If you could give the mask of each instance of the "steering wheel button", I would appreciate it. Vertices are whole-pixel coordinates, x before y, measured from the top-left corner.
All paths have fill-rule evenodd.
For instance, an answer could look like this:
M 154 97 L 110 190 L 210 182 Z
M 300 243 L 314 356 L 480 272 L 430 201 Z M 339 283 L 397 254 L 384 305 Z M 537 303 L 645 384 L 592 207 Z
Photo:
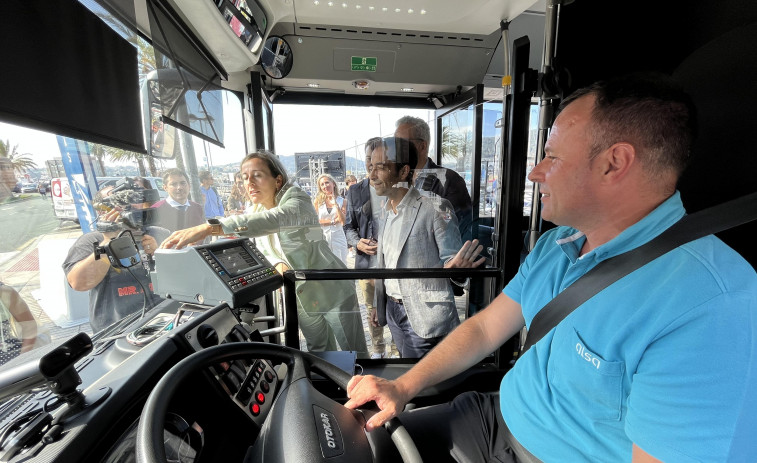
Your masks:
M 257 403 L 253 403 L 250 408 L 250 410 L 253 415 L 254 416 L 258 416 L 260 413 L 260 407 Z
M 256 400 L 259 404 L 263 404 L 265 401 L 265 394 L 261 393 L 263 392 L 258 392 L 256 396 Z

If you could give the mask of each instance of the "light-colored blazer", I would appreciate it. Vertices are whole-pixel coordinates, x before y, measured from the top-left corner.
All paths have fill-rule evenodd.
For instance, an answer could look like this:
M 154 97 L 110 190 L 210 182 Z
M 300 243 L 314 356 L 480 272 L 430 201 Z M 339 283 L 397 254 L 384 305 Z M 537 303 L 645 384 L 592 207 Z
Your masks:
M 460 250 L 462 244 L 455 214 L 450 203 L 441 197 L 424 197 L 416 188 L 410 188 L 406 196 L 407 206 L 402 218 L 402 232 L 398 243 L 386 243 L 380 237 L 378 245 L 378 260 L 379 268 L 385 268 L 384 248 L 388 246 L 399 246 L 401 250 L 396 268 L 440 268 Z M 402 298 L 411 327 L 422 338 L 432 338 L 446 335 L 460 323 L 455 304 L 452 285 L 449 279 L 404 279 L 399 281 Z M 379 320 L 385 325 L 386 297 L 382 285 L 377 285 L 378 297 Z

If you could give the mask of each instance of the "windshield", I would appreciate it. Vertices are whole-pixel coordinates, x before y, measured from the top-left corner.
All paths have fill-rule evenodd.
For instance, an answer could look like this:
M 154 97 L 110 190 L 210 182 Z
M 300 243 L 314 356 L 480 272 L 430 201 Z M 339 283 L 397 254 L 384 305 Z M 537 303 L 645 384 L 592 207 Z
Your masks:
M 498 201 L 501 139 L 494 123 L 501 118 L 501 102 L 485 102 L 482 140 L 474 144 L 474 105 L 444 116 L 438 125 L 435 110 L 395 108 L 281 104 L 262 114 L 263 124 L 273 124 L 263 143 L 275 148 L 275 164 L 256 159 L 241 163 L 251 146 L 252 114 L 234 93 L 222 89 L 217 100 L 223 110 L 223 123 L 216 124 L 225 144 L 221 148 L 200 135 L 169 129 L 147 117 L 148 151 L 161 144 L 160 158 L 0 122 L 4 182 L 0 207 L 0 279 L 3 291 L 2 365 L 19 363 L 27 352 L 62 341 L 79 332 L 110 338 L 128 324 L 122 322 L 159 304 L 166 295 L 153 287 L 154 251 L 174 231 L 203 224 L 207 219 L 219 218 L 226 230 L 242 230 L 279 271 L 319 269 L 440 269 L 448 264 L 467 240 L 479 239 L 483 248 L 477 257 L 489 265 Z M 427 339 L 439 340 L 489 300 L 483 283 L 445 278 L 369 279 L 297 283 L 297 322 L 302 350 L 350 350 L 361 356 L 420 357 L 426 350 L 399 351 L 393 340 L 401 335 L 384 326 L 404 317 L 408 330 Z M 137 50 L 140 83 L 157 68 L 153 47 L 133 35 L 129 40 Z M 274 326 L 284 326 L 284 294 L 280 289 L 272 295 Z M 128 255 L 117 256 L 112 244 L 134 239 Z M 475 166 L 475 149 L 481 149 L 481 166 Z M 409 211 L 423 210 L 416 222 Z
M 239 166 L 244 154 L 242 124 L 236 124 L 239 132 L 226 138 L 239 141 L 221 149 L 190 137 L 197 161 L 195 166 L 182 165 L 182 159 L 158 160 L 78 141 L 87 148 L 82 157 L 94 173 L 96 189 L 81 191 L 90 185 L 86 174 L 68 174 L 71 167 L 62 163 L 59 139 L 55 135 L 0 123 L 9 155 L 4 174 L 7 179 L 0 219 L 0 275 L 6 295 L 4 330 L 7 339 L 20 339 L 18 347 L 9 346 L 4 362 L 29 349 L 65 339 L 78 332 L 97 333 L 120 320 L 160 301 L 160 297 L 151 295 L 149 252 L 142 241 L 145 234 L 153 235 L 153 248 L 180 226 L 159 214 L 150 220 L 165 231 L 131 230 L 144 262 L 126 271 L 121 269 L 94 285 L 77 281 L 75 266 L 93 256 L 93 246 L 106 242 L 102 220 L 82 221 L 82 210 L 77 208 L 81 193 L 91 194 L 94 216 L 102 215 L 96 191 L 119 189 L 139 191 L 155 206 L 185 202 L 198 211 L 196 218 L 183 222 L 184 227 L 203 223 L 208 215 L 245 221 L 264 208 L 256 199 L 259 189 L 252 173 Z M 389 263 L 356 249 L 356 239 L 382 240 L 378 226 L 368 236 L 358 223 L 367 219 L 347 201 L 349 188 L 363 188 L 376 210 L 371 219 L 385 221 L 391 209 L 386 206 L 398 188 L 423 185 L 425 176 L 439 178 L 431 163 L 437 158 L 435 142 L 428 143 L 429 170 L 403 182 L 393 178 L 387 167 L 397 157 L 388 152 L 376 151 L 383 161 L 373 168 L 367 143 L 372 138 L 393 136 L 402 117 L 428 124 L 430 140 L 436 140 L 434 113 L 428 110 L 283 105 L 274 109 L 274 132 L 279 160 L 288 175 L 284 190 L 298 191 L 299 208 L 277 235 L 263 231 L 248 234 L 273 264 L 286 263 L 286 269 L 354 268 L 439 268 L 460 246 L 462 236 L 471 236 L 471 217 L 459 216 L 447 200 L 433 202 L 435 213 L 456 238 L 433 251 L 438 256 L 430 261 L 400 261 L 396 251 Z M 341 318 L 353 313 L 352 342 L 345 340 L 349 333 L 340 335 L 338 325 L 332 341 L 321 345 L 314 341 L 322 331 L 313 335 L 306 313 L 299 320 L 303 350 L 335 349 L 379 352 L 367 311 L 374 306 L 375 290 L 367 279 L 321 284 L 314 288 L 304 284 L 299 295 L 306 305 L 338 293 Z M 457 165 L 465 195 L 470 199 L 473 183 L 465 148 L 453 147 L 443 159 L 452 172 Z M 479 221 L 493 221 L 493 157 L 482 175 Z M 452 288 L 444 283 L 441 303 L 454 307 L 458 320 L 468 316 L 468 293 L 453 299 Z M 302 236 L 329 259 L 302 258 L 295 252 L 302 249 Z M 392 337 L 389 329 L 382 330 L 384 356 L 392 356 Z M 409 289 L 397 279 L 388 283 L 395 300 Z M 228 99 L 229 113 L 241 112 L 236 99 Z M 15 183 L 35 185 L 33 189 L 14 191 Z M 289 207 L 279 194 L 277 207 Z M 433 243 L 417 243 L 412 243 L 418 250 Z M 213 200 L 218 209 L 209 213 Z M 464 122 L 456 126 L 464 131 Z M 371 184 L 383 186 L 377 191 Z

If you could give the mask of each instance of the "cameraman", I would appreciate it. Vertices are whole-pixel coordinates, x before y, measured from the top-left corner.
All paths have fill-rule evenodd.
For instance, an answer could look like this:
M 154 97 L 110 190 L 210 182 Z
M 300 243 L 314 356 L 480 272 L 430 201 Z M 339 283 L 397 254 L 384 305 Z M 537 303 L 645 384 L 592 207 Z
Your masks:
M 96 231 L 87 233 L 78 238 L 70 250 L 63 264 L 63 268 L 69 285 L 76 291 L 90 291 L 89 309 L 90 325 L 95 333 L 130 314 L 141 310 L 146 303 L 148 309 L 161 300 L 152 293 L 152 286 L 149 276 L 149 262 L 158 245 L 159 241 L 168 235 L 168 231 L 155 227 L 145 227 L 142 219 L 145 206 L 144 190 L 133 184 L 128 189 L 107 187 L 98 192 L 92 203 L 96 210 L 104 211 L 98 218 Z M 114 268 L 105 254 L 96 259 L 94 245 L 105 247 L 124 230 L 131 231 L 138 246 L 143 262 L 128 269 Z M 143 289 L 148 292 L 147 299 L 143 293 Z

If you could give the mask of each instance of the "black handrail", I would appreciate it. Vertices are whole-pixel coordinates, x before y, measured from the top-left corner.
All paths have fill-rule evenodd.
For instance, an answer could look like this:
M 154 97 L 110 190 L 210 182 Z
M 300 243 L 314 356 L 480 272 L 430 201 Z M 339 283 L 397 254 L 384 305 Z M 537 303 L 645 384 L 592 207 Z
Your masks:
M 433 269 L 365 269 L 289 270 L 284 273 L 284 307 L 286 324 L 284 328 L 285 344 L 288 347 L 299 349 L 299 343 L 296 301 L 296 281 L 304 281 L 378 279 L 407 279 L 430 278 L 448 278 L 463 279 L 471 277 L 476 278 L 496 278 L 500 276 L 500 270 L 494 268 L 478 269 L 451 269 L 435 268 Z
M 317 280 L 346 280 L 369 279 L 390 279 L 431 278 L 448 278 L 463 279 L 469 277 L 498 277 L 501 271 L 495 268 L 478 269 L 465 269 L 457 268 L 451 269 L 435 268 L 431 269 L 421 268 L 403 268 L 401 269 L 330 269 L 316 270 L 312 269 L 290 270 L 284 273 L 284 278 L 296 281 Z

